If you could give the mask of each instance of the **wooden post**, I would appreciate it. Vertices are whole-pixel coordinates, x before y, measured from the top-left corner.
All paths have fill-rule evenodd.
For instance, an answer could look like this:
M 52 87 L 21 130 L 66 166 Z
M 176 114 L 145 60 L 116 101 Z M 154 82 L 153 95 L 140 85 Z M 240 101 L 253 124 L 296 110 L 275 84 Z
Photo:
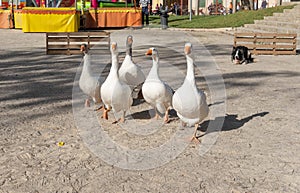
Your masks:
M 257 38 L 257 34 L 254 34 L 254 38 L 253 43 L 254 47 L 253 45 L 253 52 L 256 56 L 257 55 L 256 46 Z
M 199 14 L 199 0 L 196 0 L 195 3 L 195 15 L 198 16 Z
M 192 0 L 189 0 L 190 7 L 189 5 L 190 9 L 189 19 L 191 22 L 192 18 Z
M 180 3 L 180 8 L 181 6 L 180 11 L 180 15 L 183 15 L 183 0 L 181 0 Z
M 11 15 L 12 26 L 13 30 L 15 28 L 14 15 L 14 0 L 12 0 L 12 2 L 11 6 L 12 6 L 11 13 L 12 17 Z M 16 4 L 16 6 L 17 6 L 17 5 Z M 10 22 L 9 21 L 9 23 L 10 23 Z
M 90 33 L 88 31 L 88 44 L 87 48 L 90 49 Z
M 277 55 L 276 50 L 276 35 L 274 35 L 273 38 L 273 55 Z
M 48 33 L 46 33 L 46 54 L 48 54 Z
M 237 0 L 232 0 L 233 6 L 232 14 L 233 13 L 235 13 L 236 12 Z
M 70 54 L 70 33 L 67 33 L 67 46 L 68 44 L 67 48 L 68 46 L 67 53 L 69 56 Z
M 297 38 L 297 34 L 294 35 L 293 46 L 293 54 L 297 55 L 296 54 L 296 49 L 297 45 L 296 44 Z
M 237 39 L 236 41 L 237 37 L 237 34 L 235 32 L 234 37 L 234 47 L 238 46 L 236 45 Z
M 215 14 L 218 15 L 219 14 L 218 11 L 218 3 L 219 5 L 218 0 L 216 0 Z

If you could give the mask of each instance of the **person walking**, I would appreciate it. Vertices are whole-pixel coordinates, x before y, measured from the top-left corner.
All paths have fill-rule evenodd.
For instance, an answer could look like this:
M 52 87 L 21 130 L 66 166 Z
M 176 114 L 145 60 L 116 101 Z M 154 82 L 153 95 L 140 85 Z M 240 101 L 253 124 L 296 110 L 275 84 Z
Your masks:
M 139 2 L 140 6 L 142 9 L 142 24 L 144 27 L 145 18 L 144 18 L 146 15 L 146 26 L 150 25 L 149 24 L 149 16 L 150 4 L 150 0 L 140 0 Z

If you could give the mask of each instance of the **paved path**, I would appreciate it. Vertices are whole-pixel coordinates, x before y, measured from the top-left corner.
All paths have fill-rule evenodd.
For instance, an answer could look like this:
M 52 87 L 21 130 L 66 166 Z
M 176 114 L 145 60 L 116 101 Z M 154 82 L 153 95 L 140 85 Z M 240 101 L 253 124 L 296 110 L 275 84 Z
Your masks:
M 72 89 L 81 61 L 81 56 L 55 56 L 45 55 L 45 34 L 41 33 L 25 34 L 18 30 L 0 30 L 0 102 L 0 192 L 164 192 L 300 192 L 299 100 L 300 84 L 299 56 L 255 56 L 255 63 L 247 65 L 234 65 L 229 62 L 233 36 L 217 32 L 180 32 L 169 30 L 142 30 L 123 30 L 112 32 L 112 40 L 119 42 L 120 52 L 124 51 L 125 38 L 129 33 L 134 35 L 134 58 L 142 67 L 146 75 L 151 65 L 151 60 L 143 55 L 148 46 L 157 46 L 161 54 L 161 77 L 176 89 L 184 79 L 185 65 L 182 53 L 183 44 L 187 41 L 192 41 L 195 47 L 197 64 L 196 77 L 198 87 L 204 89 L 207 94 L 212 110 L 219 106 L 226 105 L 225 115 L 216 118 L 213 113 L 202 125 L 202 131 L 209 128 L 209 123 L 216 124 L 223 120 L 222 132 L 206 132 L 200 145 L 188 144 L 184 151 L 165 165 L 146 170 L 135 170 L 118 168 L 115 163 L 107 163 L 93 153 L 93 148 L 85 144 L 72 112 Z M 154 134 L 142 136 L 128 132 L 118 125 L 113 125 L 100 119 L 104 132 L 121 145 L 139 150 L 145 150 L 163 145 L 167 141 L 180 129 L 180 122 L 175 118 L 169 125 L 162 125 Z M 226 98 L 225 102 L 215 100 L 214 96 L 218 96 L 210 86 L 226 86 Z M 150 123 L 150 113 L 145 117 L 137 116 L 128 120 L 128 124 L 135 120 L 138 124 Z M 146 103 L 133 107 L 133 114 L 148 108 Z M 215 80 L 221 74 L 225 84 Z M 213 136 L 218 137 L 215 143 L 208 143 Z M 200 156 L 199 151 L 207 147 L 206 151 Z M 61 147 L 56 144 L 62 141 L 66 143 Z M 97 72 L 96 61 L 93 66 Z M 121 61 L 125 54 L 121 52 Z M 126 160 L 130 163 L 137 160 Z M 161 159 L 157 156 L 157 163 Z M 99 153 L 104 153 L 108 148 Z M 150 162 L 155 166 L 156 162 Z

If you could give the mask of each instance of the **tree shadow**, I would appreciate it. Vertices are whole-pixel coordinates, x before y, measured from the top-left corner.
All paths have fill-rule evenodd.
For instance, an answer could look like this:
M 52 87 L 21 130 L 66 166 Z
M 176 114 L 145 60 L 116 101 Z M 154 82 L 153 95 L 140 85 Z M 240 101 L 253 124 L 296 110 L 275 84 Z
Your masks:
M 242 127 L 246 123 L 256 117 L 263 117 L 268 114 L 270 113 L 268 112 L 260 112 L 262 113 L 257 113 L 247 117 L 240 119 L 236 118 L 239 116 L 236 114 L 229 115 L 228 113 L 225 117 L 217 117 L 213 120 L 209 120 L 202 123 L 200 128 L 197 130 L 199 130 L 206 133 L 201 136 L 214 132 L 223 131 L 228 131 L 238 129 Z M 217 127 L 213 127 L 220 124 L 223 123 L 221 129 Z

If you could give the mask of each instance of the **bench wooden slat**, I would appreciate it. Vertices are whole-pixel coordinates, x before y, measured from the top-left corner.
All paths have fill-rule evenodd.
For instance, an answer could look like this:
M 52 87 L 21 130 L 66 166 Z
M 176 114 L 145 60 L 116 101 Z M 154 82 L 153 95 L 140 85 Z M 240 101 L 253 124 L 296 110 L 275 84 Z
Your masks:
M 56 45 L 49 44 L 48 47 L 48 49 L 69 49 L 67 48 L 73 49 L 71 48 L 75 49 L 73 48 L 77 49 L 80 49 L 81 44 L 68 44 L 70 45 L 64 44 L 59 44 L 61 45 L 55 44 Z M 100 49 L 106 50 L 110 47 L 108 46 L 106 47 L 101 45 L 100 47 L 99 44 L 90 44 L 89 48 L 95 50 L 100 50 L 98 49 L 102 50 Z
M 86 36 L 88 34 L 90 36 L 94 36 L 92 35 L 98 36 L 102 35 L 102 36 L 104 35 L 109 36 L 110 34 L 109 32 L 103 31 L 97 31 L 95 32 L 72 32 L 68 34 L 71 36 Z
M 234 41 L 239 42 L 253 42 L 255 41 L 256 43 L 263 42 L 269 42 L 284 43 L 296 43 L 296 39 L 291 39 L 281 38 L 277 39 L 279 38 L 274 39 L 272 38 L 273 39 L 269 38 L 256 38 L 256 40 L 249 38 L 238 38 Z
M 268 37 L 272 36 L 281 37 L 297 37 L 297 34 L 295 33 L 258 33 L 244 32 L 246 33 L 242 32 L 240 34 L 240 32 L 238 33 L 233 34 L 237 37 L 243 37 L 247 36 L 252 37 L 256 36 L 257 37 Z
M 237 44 L 240 45 L 245 46 L 249 49 L 258 48 L 272 48 L 281 49 L 279 48 L 284 49 L 294 49 L 295 47 L 296 46 L 288 45 L 280 45 L 264 44 L 255 44 L 257 45 L 251 44 L 253 45 L 249 44 Z
M 48 38 L 48 42 L 67 42 L 68 41 L 67 38 L 57 37 L 59 38 Z
M 68 55 L 77 54 L 79 55 L 83 53 L 78 49 L 48 49 L 47 52 L 47 54 L 52 55 Z M 107 50 L 99 50 L 95 49 L 97 50 L 93 50 L 89 52 L 96 53 L 98 55 L 104 54 L 106 55 L 111 53 Z M 96 51 L 98 52 L 95 52 Z
M 255 51 L 260 53 L 258 54 L 269 55 L 293 55 L 294 53 L 293 51 L 285 50 L 277 50 L 274 54 L 274 51 L 272 50 L 257 50 Z M 254 54 L 255 54 L 254 50 L 253 53 Z
M 284 39 L 280 38 L 279 40 L 278 37 L 275 41 L 278 43 L 291 43 L 296 44 L 297 39 L 296 38 L 292 39 Z
M 77 38 L 73 37 L 69 37 L 69 41 L 72 42 L 86 42 L 91 41 L 89 42 L 94 41 L 92 42 L 100 41 L 104 41 L 108 42 L 109 38 L 110 37 L 75 37 Z
M 72 55 L 74 54 L 79 55 L 83 53 L 79 50 L 49 50 L 48 49 L 47 54 L 52 55 Z
M 101 31 L 95 31 L 93 32 L 48 32 L 47 35 L 50 36 L 65 36 L 69 35 L 73 36 L 71 35 L 82 36 L 86 36 L 87 34 L 90 35 L 108 35 L 109 37 L 110 33 L 111 32 Z
M 246 42 L 252 42 L 255 40 L 253 38 L 243 37 L 236 37 L 235 41 Z
M 69 49 L 67 48 L 74 49 L 80 49 L 80 45 L 48 45 L 48 49 Z

